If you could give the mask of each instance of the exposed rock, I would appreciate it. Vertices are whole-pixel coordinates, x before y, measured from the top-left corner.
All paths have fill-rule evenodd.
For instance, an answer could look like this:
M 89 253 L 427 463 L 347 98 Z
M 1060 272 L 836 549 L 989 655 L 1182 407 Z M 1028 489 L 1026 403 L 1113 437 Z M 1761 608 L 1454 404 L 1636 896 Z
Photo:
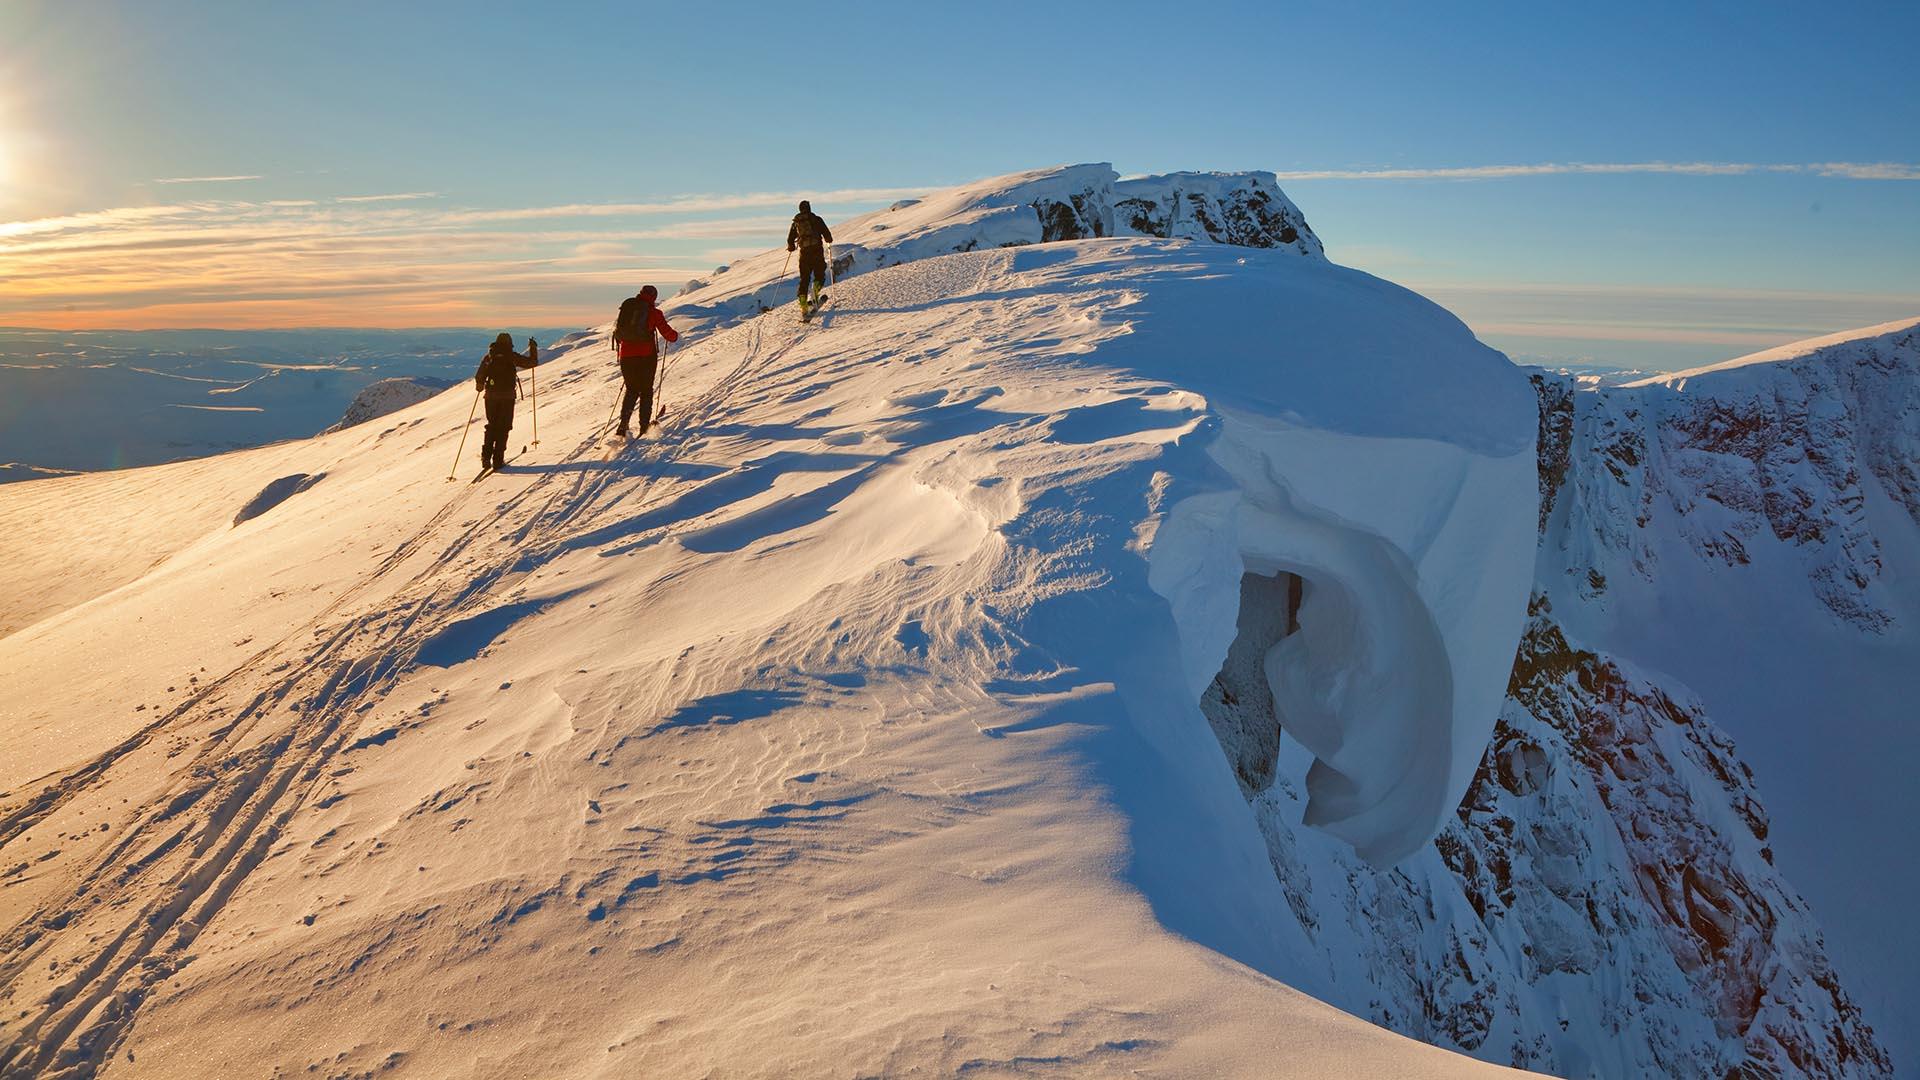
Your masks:
M 1185 172 L 1123 180 L 1115 184 L 1114 218 L 1121 234 L 1191 239 L 1247 247 L 1293 249 L 1302 254 L 1321 256 L 1324 250 L 1297 207 L 1282 192 L 1274 175 L 1266 172 L 1230 173 Z

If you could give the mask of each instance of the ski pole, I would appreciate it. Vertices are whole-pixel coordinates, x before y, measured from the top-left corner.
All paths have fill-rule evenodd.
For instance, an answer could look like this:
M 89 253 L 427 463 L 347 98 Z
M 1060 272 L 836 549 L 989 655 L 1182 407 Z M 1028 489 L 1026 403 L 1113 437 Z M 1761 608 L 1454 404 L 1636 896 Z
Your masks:
M 625 373 L 624 364 L 615 368 L 618 376 L 617 392 L 613 401 L 605 426 L 611 428 L 622 403 L 625 399 Z M 616 352 L 618 347 L 615 343 Z
M 460 456 L 464 451 L 464 442 L 468 428 L 470 427 L 477 408 L 481 395 L 477 390 L 468 420 L 462 426 L 462 436 L 456 452 L 456 457 L 446 480 L 451 481 L 456 478 L 457 466 Z
M 537 368 L 528 370 L 531 389 L 532 407 L 532 422 L 533 434 L 532 445 L 536 448 L 539 444 L 537 418 Z
M 656 404 L 655 417 L 656 422 L 663 421 L 666 413 L 663 394 L 664 388 L 664 378 L 666 371 L 666 359 L 669 343 L 662 342 L 661 360 L 656 382 L 655 397 Z

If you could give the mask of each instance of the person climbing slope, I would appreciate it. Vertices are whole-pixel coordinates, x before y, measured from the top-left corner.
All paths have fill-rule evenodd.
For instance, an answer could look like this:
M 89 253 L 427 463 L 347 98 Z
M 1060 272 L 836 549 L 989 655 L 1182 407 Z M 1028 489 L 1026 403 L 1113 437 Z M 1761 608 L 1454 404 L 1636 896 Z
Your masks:
M 502 332 L 497 336 L 475 373 L 476 391 L 485 395 L 486 423 L 481 449 L 483 469 L 501 469 L 505 467 L 506 448 L 519 388 L 517 370 L 534 368 L 538 362 L 537 342 L 529 337 L 527 354 L 514 352 L 512 335 Z
M 797 296 L 803 317 L 810 315 L 812 308 L 818 304 L 826 276 L 826 262 L 825 245 L 834 241 L 825 221 L 813 213 L 808 200 L 801 200 L 798 205 L 798 212 L 793 219 L 787 240 L 787 251 L 799 251 L 799 279 Z M 809 280 L 813 285 L 809 296 Z
M 653 420 L 654 388 L 658 369 L 659 349 L 656 333 L 670 343 L 678 340 L 679 335 L 668 323 L 657 307 L 657 289 L 648 284 L 635 296 L 622 302 L 611 339 L 618 351 L 619 362 L 625 386 L 617 435 L 630 438 L 629 419 L 637 402 L 640 408 L 640 433 L 645 434 Z

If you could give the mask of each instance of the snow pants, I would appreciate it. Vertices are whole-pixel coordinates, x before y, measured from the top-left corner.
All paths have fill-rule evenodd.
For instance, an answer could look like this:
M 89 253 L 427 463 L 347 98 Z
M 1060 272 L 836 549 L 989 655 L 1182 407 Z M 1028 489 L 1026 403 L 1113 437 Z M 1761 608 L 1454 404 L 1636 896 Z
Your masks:
M 799 262 L 799 281 L 797 297 L 805 301 L 809 292 L 809 279 L 814 282 L 816 288 L 824 288 L 826 283 L 826 262 L 824 249 L 820 248 L 807 249 L 803 248 L 800 253 Z
M 640 414 L 641 432 L 645 431 L 652 421 L 654 388 L 659 358 L 657 351 L 652 355 L 637 357 L 624 357 L 620 359 L 620 366 L 625 385 L 620 414 L 620 430 L 628 430 L 629 418 L 638 403 Z
M 512 426 L 515 403 L 513 396 L 497 396 L 490 394 L 485 399 L 486 424 L 482 444 L 482 456 L 483 466 L 497 466 L 504 463 L 509 433 Z

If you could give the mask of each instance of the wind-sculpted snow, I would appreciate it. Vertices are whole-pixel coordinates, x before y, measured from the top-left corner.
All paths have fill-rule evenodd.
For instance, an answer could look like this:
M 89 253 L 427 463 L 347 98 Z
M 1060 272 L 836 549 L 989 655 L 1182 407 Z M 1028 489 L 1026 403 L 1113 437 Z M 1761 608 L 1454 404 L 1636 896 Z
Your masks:
M 618 449 L 601 439 L 616 376 L 602 336 L 569 341 L 540 372 L 542 449 L 478 484 L 445 482 L 471 398 L 453 391 L 381 421 L 225 459 L 19 485 L 0 493 L 0 522 L 63 501 L 75 535 L 126 519 L 144 491 L 167 515 L 162 549 L 80 564 L 105 581 L 0 640 L 0 1074 L 634 1075 L 1168 1074 L 1266 1076 L 1494 1075 L 1490 1067 L 1402 1038 L 1312 1000 L 1330 991 L 1198 699 L 1189 639 L 1147 579 L 1178 505 L 1245 492 L 1222 442 L 1270 451 L 1314 438 L 1451 453 L 1463 490 L 1506 476 L 1480 459 L 1531 456 L 1525 379 L 1418 297 L 1298 254 L 1144 238 L 1100 238 L 951 254 L 848 278 L 810 328 L 786 309 L 683 342 L 668 367 L 665 433 Z M 1316 667 L 1367 676 L 1404 657 L 1455 688 L 1488 679 L 1459 635 L 1472 604 L 1427 580 L 1456 572 L 1443 499 L 1379 514 L 1288 473 L 1307 530 L 1337 517 L 1372 546 L 1311 585 Z M 1383 798 L 1359 820 L 1392 833 L 1433 828 L 1436 781 L 1422 772 L 1419 799 Z M 1443 385 L 1428 411 L 1340 399 L 1411 369 Z M 232 528 L 246 496 L 297 473 L 326 479 Z M 1363 349 L 1333 351 L 1330 318 L 1374 327 Z M 1531 528 L 1533 476 L 1511 475 L 1514 519 Z M 1323 740 L 1321 749 L 1373 799 L 1375 779 Z M 1391 433 L 1452 423 L 1469 446 Z M 1337 585 L 1355 591 L 1351 610 L 1319 607 Z M 1400 340 L 1428 346 L 1412 357 L 1373 347 Z M 1461 580 L 1497 598 L 1508 581 Z
M 1281 729 L 1314 753 L 1304 820 L 1348 841 L 1368 860 L 1386 867 L 1416 852 L 1444 825 L 1470 780 L 1491 730 L 1519 631 L 1533 548 L 1532 459 L 1527 453 L 1488 458 L 1454 446 L 1420 440 L 1364 439 L 1229 415 L 1213 453 L 1239 490 L 1195 497 L 1175 505 L 1154 546 L 1154 580 L 1181 624 L 1189 688 L 1196 699 L 1206 688 L 1233 638 L 1243 574 L 1292 574 L 1305 582 L 1295 631 L 1274 644 L 1262 663 Z

